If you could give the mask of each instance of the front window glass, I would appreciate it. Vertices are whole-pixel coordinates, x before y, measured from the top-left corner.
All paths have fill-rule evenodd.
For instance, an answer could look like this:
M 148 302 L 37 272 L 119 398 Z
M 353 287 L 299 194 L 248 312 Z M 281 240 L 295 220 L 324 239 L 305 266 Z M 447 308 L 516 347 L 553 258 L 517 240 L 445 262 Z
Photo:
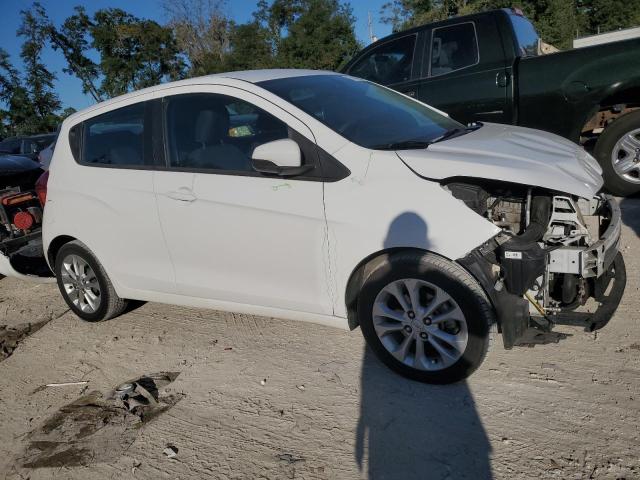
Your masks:
M 380 84 L 387 85 L 398 83 L 410 80 L 411 76 L 411 71 L 416 35 L 409 35 L 396 40 L 390 41 L 375 48 L 358 61 L 350 68 L 349 73 L 351 75 L 369 80 Z
M 327 126 L 349 140 L 365 148 L 380 149 L 388 149 L 390 145 L 412 142 L 429 142 L 435 140 L 451 130 L 465 128 L 460 124 L 424 105 L 393 91 L 367 81 L 340 75 L 313 75 L 271 80 L 260 82 L 260 86 L 284 99 L 314 117 Z
M 170 165 L 175 167 L 198 170 L 202 169 L 223 170 L 237 172 L 254 172 L 251 163 L 251 154 L 256 147 L 271 141 L 287 138 L 289 133 L 287 125 L 266 112 L 247 102 L 229 96 L 213 94 L 193 94 L 169 97 L 167 109 L 167 131 Z
M 438 76 L 470 66 L 477 64 L 479 60 L 478 46 L 475 28 L 473 23 L 469 22 L 456 25 L 434 29 L 432 37 L 431 58 L 431 76 Z
M 86 121 L 84 125 L 83 162 L 91 164 L 102 164 L 118 166 L 135 166 L 144 165 L 144 103 L 140 103 L 118 109 L 95 117 Z
M 518 54 L 523 57 L 536 56 L 539 54 L 539 37 L 534 27 L 529 20 L 524 17 L 517 15 L 509 15 L 514 31 L 519 50 Z

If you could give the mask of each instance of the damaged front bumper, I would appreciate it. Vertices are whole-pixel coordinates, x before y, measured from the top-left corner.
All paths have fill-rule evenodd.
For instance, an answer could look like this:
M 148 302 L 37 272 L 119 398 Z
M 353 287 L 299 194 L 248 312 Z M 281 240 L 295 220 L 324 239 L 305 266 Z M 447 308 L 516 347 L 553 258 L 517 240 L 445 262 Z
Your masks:
M 590 331 L 602 328 L 613 316 L 622 298 L 626 284 L 626 271 L 622 255 L 619 251 L 621 232 L 621 213 L 617 202 L 610 196 L 602 195 L 580 205 L 581 215 L 597 219 L 599 232 L 596 241 L 586 246 L 545 245 L 546 255 L 543 275 L 536 282 L 534 288 L 523 295 L 511 293 L 502 281 L 500 261 L 496 254 L 500 243 L 496 237 L 457 261 L 469 271 L 484 288 L 493 303 L 505 348 L 510 349 L 522 339 L 529 328 L 549 330 L 556 324 L 579 325 Z M 576 282 L 580 282 L 583 293 L 597 302 L 597 307 L 588 311 L 580 311 L 580 305 L 567 306 L 554 304 L 549 293 L 549 280 L 555 275 L 569 276 Z

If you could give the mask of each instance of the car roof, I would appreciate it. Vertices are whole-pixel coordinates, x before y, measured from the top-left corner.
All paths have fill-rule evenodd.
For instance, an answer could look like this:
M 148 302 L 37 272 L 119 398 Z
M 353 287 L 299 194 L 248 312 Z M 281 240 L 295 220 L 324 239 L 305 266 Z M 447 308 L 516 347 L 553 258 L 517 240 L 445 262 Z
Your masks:
M 179 87 L 193 85 L 218 84 L 221 80 L 242 81 L 255 84 L 261 82 L 270 80 L 317 75 L 343 75 L 335 72 L 320 70 L 298 69 L 263 69 L 259 70 L 236 71 L 214 74 L 165 83 L 132 92 L 101 102 L 79 111 L 69 116 L 68 119 L 72 122 L 78 118 L 107 106 L 118 103 L 125 100 L 174 87 Z

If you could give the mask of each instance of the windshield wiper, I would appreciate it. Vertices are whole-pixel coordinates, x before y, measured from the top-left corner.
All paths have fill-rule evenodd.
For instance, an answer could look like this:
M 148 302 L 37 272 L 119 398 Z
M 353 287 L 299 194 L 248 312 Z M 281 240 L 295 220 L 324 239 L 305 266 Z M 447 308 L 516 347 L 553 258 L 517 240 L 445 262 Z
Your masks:
M 375 150 L 396 150 L 419 149 L 425 149 L 433 142 L 413 140 L 408 141 L 403 141 L 377 145 L 370 147 Z
M 480 122 L 475 122 L 464 128 L 454 128 L 447 131 L 442 135 L 433 140 L 431 143 L 436 143 L 440 142 L 477 130 L 484 125 Z
M 447 130 L 445 133 L 431 141 L 417 140 L 411 140 L 395 142 L 384 144 L 376 145 L 370 148 L 377 150 L 398 150 L 421 149 L 427 149 L 431 144 L 440 142 L 452 138 L 477 130 L 484 125 L 480 122 L 476 122 L 466 127 L 460 128 L 460 127 Z

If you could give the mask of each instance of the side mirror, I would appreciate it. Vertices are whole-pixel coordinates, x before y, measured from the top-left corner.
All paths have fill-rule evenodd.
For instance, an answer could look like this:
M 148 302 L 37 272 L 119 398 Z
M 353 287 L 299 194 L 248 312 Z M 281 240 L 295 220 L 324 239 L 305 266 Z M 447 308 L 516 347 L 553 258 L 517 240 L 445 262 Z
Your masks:
M 299 147 L 297 143 L 290 139 L 280 139 L 263 144 L 255 148 L 251 157 L 254 170 L 262 173 L 284 177 L 301 175 L 313 169 L 314 165 L 302 165 L 302 155 Z

